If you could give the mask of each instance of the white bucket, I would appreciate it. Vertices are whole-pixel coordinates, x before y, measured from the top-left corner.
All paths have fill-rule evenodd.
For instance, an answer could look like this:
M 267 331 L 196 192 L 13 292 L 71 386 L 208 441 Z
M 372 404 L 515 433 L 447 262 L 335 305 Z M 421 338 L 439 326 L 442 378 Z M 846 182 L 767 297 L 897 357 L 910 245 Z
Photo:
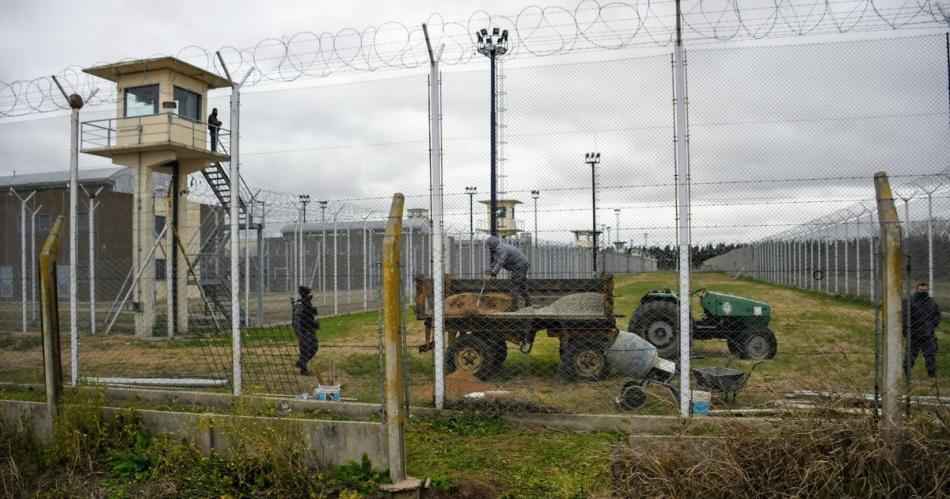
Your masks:
M 691 403 L 692 415 L 697 416 L 707 416 L 709 413 L 709 409 L 711 398 L 711 392 L 694 390 L 691 393 Z
M 314 392 L 314 399 L 325 401 L 340 401 L 340 385 L 319 385 Z

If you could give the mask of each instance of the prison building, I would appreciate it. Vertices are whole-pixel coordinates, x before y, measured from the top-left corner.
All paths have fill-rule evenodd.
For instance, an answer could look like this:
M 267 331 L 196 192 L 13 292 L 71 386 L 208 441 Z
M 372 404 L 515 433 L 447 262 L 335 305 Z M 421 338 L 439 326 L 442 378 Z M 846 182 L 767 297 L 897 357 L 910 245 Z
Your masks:
M 69 212 L 69 171 L 63 170 L 54 172 L 0 177 L 0 302 L 6 303 L 0 310 L 0 324 L 15 322 L 20 311 L 15 305 L 21 303 L 22 276 L 27 280 L 27 300 L 31 309 L 34 296 L 35 262 L 56 218 L 62 214 L 67 223 L 62 244 L 56 257 L 58 294 L 65 298 L 69 293 L 69 240 L 68 235 Z M 93 242 L 95 246 L 95 292 L 99 310 L 104 311 L 116 300 L 121 298 L 121 291 L 132 277 L 133 200 L 134 172 L 128 168 L 108 167 L 79 170 L 80 189 L 77 222 L 78 235 L 77 296 L 80 303 L 89 302 L 90 290 L 90 226 L 89 207 L 90 195 L 95 199 Z M 197 248 L 208 225 L 202 228 L 202 221 L 213 217 L 215 207 L 189 201 L 196 209 L 192 210 L 190 219 L 182 228 L 182 238 L 187 247 Z M 153 172 L 153 202 L 156 233 L 160 233 L 166 222 L 169 175 Z M 169 243 L 157 248 L 151 263 L 156 269 L 156 295 L 160 301 L 166 293 L 164 286 L 166 256 L 171 250 Z M 25 234 L 21 223 L 21 199 L 29 198 L 26 203 Z M 21 266 L 21 243 L 26 240 L 26 269 Z M 38 301 L 38 283 L 35 296 Z

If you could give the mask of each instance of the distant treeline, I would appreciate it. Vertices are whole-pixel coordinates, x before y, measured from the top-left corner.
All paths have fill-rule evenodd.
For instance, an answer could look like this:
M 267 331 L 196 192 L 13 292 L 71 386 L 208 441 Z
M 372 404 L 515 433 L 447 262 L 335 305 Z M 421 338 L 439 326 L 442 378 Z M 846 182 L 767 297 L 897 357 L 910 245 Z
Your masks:
M 700 267 L 704 261 L 728 252 L 741 246 L 740 244 L 728 244 L 724 243 L 712 244 L 710 243 L 703 246 L 693 246 L 691 258 L 692 266 L 695 270 Z M 658 270 L 674 270 L 677 268 L 678 250 L 675 246 L 665 245 L 667 246 L 651 246 L 646 249 L 646 253 L 657 260 L 657 266 Z

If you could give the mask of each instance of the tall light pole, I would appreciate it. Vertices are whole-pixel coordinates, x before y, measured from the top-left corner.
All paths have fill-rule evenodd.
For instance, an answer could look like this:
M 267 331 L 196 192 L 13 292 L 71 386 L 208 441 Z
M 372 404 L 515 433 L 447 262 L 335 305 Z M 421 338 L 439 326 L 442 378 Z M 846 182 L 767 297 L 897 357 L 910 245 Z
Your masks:
M 508 51 L 508 30 L 500 31 L 498 27 L 492 29 L 491 34 L 486 28 L 476 33 L 477 42 L 476 47 L 478 52 L 490 59 L 490 74 L 491 82 L 490 86 L 491 108 L 490 116 L 491 124 L 490 138 L 491 142 L 490 155 L 491 170 L 490 187 L 490 234 L 497 237 L 497 138 L 496 83 L 496 57 L 503 55 Z
M 465 189 L 466 193 L 469 197 L 469 220 L 470 224 L 469 239 L 470 263 L 470 271 L 474 276 L 475 268 L 474 232 L 473 205 L 473 198 L 477 191 L 477 186 L 467 186 Z M 459 266 L 459 272 L 461 275 L 461 257 L 460 255 Z
M 538 244 L 538 201 L 540 194 L 540 190 L 532 190 L 531 193 L 534 203 L 534 242 L 536 248 Z
M 585 163 L 589 164 L 591 168 L 592 192 L 592 235 L 593 239 L 592 248 L 592 270 L 596 275 L 597 269 L 598 236 L 596 210 L 597 193 L 596 178 L 596 165 L 600 163 L 600 152 L 585 153 Z
M 619 217 L 622 209 L 616 208 L 614 210 L 616 222 L 615 227 L 614 241 L 619 241 L 623 239 L 621 239 L 620 228 Z
M 310 201 L 310 195 L 302 194 L 298 196 L 302 206 L 302 222 L 306 224 L 306 209 L 307 205 Z
M 325 214 L 328 203 L 328 200 L 318 201 L 321 211 L 321 236 L 318 268 L 320 269 L 320 274 L 321 278 L 320 287 L 324 300 L 323 299 L 324 304 L 328 304 L 326 292 L 326 279 L 325 274 L 326 270 L 325 266 L 326 254 L 326 219 Z
M 299 200 L 301 204 L 301 222 L 299 231 L 300 235 L 298 239 L 298 275 L 298 286 L 304 284 L 306 277 L 305 238 L 304 225 L 306 222 L 306 209 L 307 205 L 310 201 L 310 196 L 305 194 L 299 195 Z
M 538 201 L 540 194 L 540 190 L 532 190 L 531 193 L 534 203 L 534 227 L 533 248 L 534 252 L 533 259 L 535 262 L 539 262 L 538 251 L 539 253 L 538 232 Z

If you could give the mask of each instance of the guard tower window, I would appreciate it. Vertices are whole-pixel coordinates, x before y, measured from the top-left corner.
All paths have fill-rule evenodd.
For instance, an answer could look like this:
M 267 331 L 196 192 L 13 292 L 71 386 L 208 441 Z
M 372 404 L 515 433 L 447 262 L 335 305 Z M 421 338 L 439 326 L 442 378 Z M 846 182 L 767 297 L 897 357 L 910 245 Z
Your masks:
M 159 84 L 136 87 L 126 88 L 124 92 L 125 96 L 125 103 L 124 116 L 129 117 L 144 116 L 158 113 L 159 103 Z
M 506 207 L 497 207 L 496 210 L 496 218 L 506 218 L 507 211 Z
M 196 122 L 201 122 L 201 96 L 194 92 L 175 86 L 173 96 L 177 104 L 178 115 L 189 119 Z

